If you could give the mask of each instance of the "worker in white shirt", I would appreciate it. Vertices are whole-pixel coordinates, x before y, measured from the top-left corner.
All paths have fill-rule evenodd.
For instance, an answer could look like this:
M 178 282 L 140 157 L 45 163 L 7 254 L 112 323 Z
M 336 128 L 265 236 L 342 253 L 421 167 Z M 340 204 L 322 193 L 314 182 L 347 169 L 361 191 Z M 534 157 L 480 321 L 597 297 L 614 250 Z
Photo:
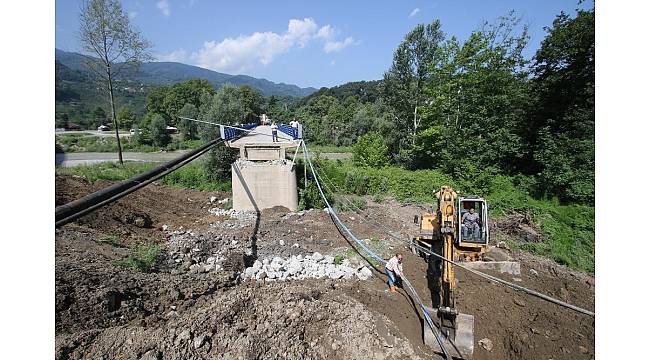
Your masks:
M 296 138 L 298 137 L 298 130 L 299 122 L 294 118 L 290 123 L 291 128 L 292 126 L 293 132 L 293 137 Z
M 403 275 L 402 262 L 403 256 L 399 253 L 398 253 L 388 261 L 385 267 L 386 272 L 388 279 L 389 291 L 395 293 L 396 291 L 396 284 L 399 277 L 400 281 Z
M 276 121 L 273 121 L 271 126 L 272 136 L 273 142 L 278 142 L 278 138 L 277 131 L 278 127 L 275 122 Z

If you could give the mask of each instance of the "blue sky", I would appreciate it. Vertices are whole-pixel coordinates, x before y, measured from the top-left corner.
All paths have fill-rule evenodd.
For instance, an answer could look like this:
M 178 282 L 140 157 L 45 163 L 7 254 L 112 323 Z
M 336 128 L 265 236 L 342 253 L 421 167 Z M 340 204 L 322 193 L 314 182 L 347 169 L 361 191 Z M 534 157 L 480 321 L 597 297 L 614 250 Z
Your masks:
M 306 87 L 334 86 L 350 81 L 380 79 L 390 66 L 393 52 L 408 31 L 419 23 L 428 23 L 437 18 L 441 21 L 443 30 L 448 36 L 455 35 L 462 40 L 485 21 L 491 21 L 514 9 L 530 27 L 530 41 L 525 53 L 529 57 L 534 54 L 545 34 L 543 27 L 550 26 L 556 15 L 563 11 L 573 14 L 577 7 L 588 8 L 594 5 L 589 0 L 579 6 L 576 0 L 518 1 L 338 1 L 221 1 L 199 0 L 123 0 L 122 4 L 132 21 L 154 45 L 153 52 L 157 59 L 181 62 L 231 74 L 243 74 Z M 68 51 L 80 51 L 77 37 L 80 0 L 57 0 L 55 7 L 56 47 Z

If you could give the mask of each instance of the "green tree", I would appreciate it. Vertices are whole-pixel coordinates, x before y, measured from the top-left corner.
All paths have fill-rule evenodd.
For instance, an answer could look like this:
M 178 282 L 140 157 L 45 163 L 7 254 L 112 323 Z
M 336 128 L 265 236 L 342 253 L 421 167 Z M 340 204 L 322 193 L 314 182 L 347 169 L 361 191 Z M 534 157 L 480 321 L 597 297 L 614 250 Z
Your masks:
M 353 160 L 356 165 L 372 167 L 382 167 L 388 165 L 389 161 L 388 154 L 388 149 L 380 135 L 375 133 L 369 133 L 358 138 L 356 143 L 353 148 Z
M 171 138 L 167 131 L 167 125 L 166 121 L 163 116 L 159 115 L 155 115 L 152 120 L 149 126 L 149 131 L 151 139 L 153 145 L 162 148 L 171 142 Z
M 422 107 L 423 129 L 432 129 L 415 137 L 415 147 L 406 155 L 410 166 L 426 168 L 438 167 L 450 174 L 460 178 L 474 178 L 483 173 L 494 174 L 502 172 L 513 172 L 523 155 L 524 151 L 518 129 L 526 120 L 525 113 L 528 104 L 526 62 L 522 54 L 528 38 L 526 26 L 521 27 L 519 18 L 512 12 L 491 24 L 485 24 L 482 29 L 473 31 L 462 45 L 453 37 L 439 48 L 440 62 L 431 69 L 432 73 L 426 87 L 427 104 Z
M 113 87 L 113 81 L 125 67 L 136 66 L 143 61 L 151 59 L 148 50 L 151 46 L 130 23 L 128 15 L 124 12 L 119 1 L 115 0 L 85 0 L 83 4 L 80 19 L 80 39 L 84 50 L 98 58 L 87 62 L 87 66 L 106 83 L 118 147 L 119 161 L 123 164 L 121 144 L 119 135 Z
M 544 184 L 544 189 L 539 190 L 548 195 L 559 196 L 561 200 L 594 203 L 595 156 L 595 10 L 590 10 L 579 10 L 573 19 L 563 12 L 555 19 L 551 28 L 547 28 L 548 34 L 535 56 L 532 68 L 534 77 L 531 91 L 533 102 L 529 124 L 522 131 L 528 145 L 533 151 L 527 158 L 525 171 L 540 175 L 540 184 Z
M 169 114 L 167 114 L 164 104 L 165 99 L 169 91 L 169 87 L 165 86 L 159 86 L 151 89 L 147 95 L 145 101 L 145 109 L 147 113 L 151 113 L 160 114 L 168 120 L 171 118 Z
M 197 109 L 201 106 L 200 100 L 203 93 L 213 95 L 215 91 L 212 85 L 206 79 L 191 79 L 173 85 L 169 88 L 166 89 L 164 96 L 162 99 L 162 111 L 165 115 L 170 125 L 174 125 L 178 124 L 179 111 L 188 103 L 194 105 Z
M 384 75 L 384 80 L 382 86 L 382 95 L 388 104 L 395 109 L 395 119 L 398 128 L 403 130 L 393 135 L 399 137 L 399 149 L 390 149 L 396 153 L 403 148 L 407 148 L 411 145 L 418 130 L 421 118 L 418 113 L 418 108 L 423 102 L 423 89 L 430 76 L 430 69 L 436 65 L 438 49 L 445 37 L 438 19 L 427 25 L 420 24 L 407 34 L 402 42 L 395 51 L 391 67 Z
M 187 119 L 180 119 L 179 124 L 178 122 L 180 133 L 184 140 L 192 140 L 197 138 L 197 122 L 192 121 Z M 190 103 L 186 103 L 181 109 L 178 113 L 178 115 L 187 118 L 193 119 L 197 119 L 199 113 L 198 109 L 195 105 Z
M 211 98 L 205 97 L 199 113 L 199 119 L 226 125 L 234 125 L 243 121 L 246 117 L 248 113 L 246 107 L 241 98 L 241 94 L 239 88 L 231 85 L 223 85 Z M 231 163 L 236 159 L 238 152 L 234 149 L 223 146 L 216 146 L 208 152 L 204 165 L 210 178 L 218 180 L 227 180 L 230 176 Z M 219 137 L 219 128 L 215 126 L 206 124 L 199 124 L 199 136 L 206 142 Z
M 117 115 L 118 121 L 122 128 L 125 129 L 131 129 L 132 127 L 136 122 L 136 116 L 127 106 L 123 106 L 119 111 Z
M 92 117 L 94 121 L 97 126 L 103 125 L 106 122 L 107 118 L 106 114 L 103 108 L 99 106 L 97 106 L 92 112 Z
M 243 85 L 239 87 L 240 98 L 244 107 L 246 111 L 245 119 L 242 120 L 242 123 L 254 123 L 258 122 L 259 117 L 262 112 L 262 108 L 264 104 L 264 98 L 260 92 L 254 89 L 247 85 Z

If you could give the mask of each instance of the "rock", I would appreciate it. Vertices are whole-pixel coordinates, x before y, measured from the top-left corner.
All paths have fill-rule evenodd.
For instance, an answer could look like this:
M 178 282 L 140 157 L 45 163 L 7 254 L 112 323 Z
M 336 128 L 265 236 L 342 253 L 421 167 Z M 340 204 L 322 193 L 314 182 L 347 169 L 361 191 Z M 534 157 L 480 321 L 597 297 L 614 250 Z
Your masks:
M 257 280 L 262 280 L 266 279 L 267 275 L 265 271 L 261 271 L 257 273 L 255 277 L 256 277 Z
M 189 266 L 189 271 L 194 272 L 198 272 L 201 268 L 201 266 L 197 264 L 193 264 Z
M 177 337 L 174 343 L 178 346 L 179 345 L 192 339 L 192 334 L 190 330 L 188 329 L 184 330 L 177 336 Z
M 147 227 L 147 223 L 145 219 L 142 217 L 137 217 L 134 221 L 134 225 L 141 228 Z
M 205 334 L 201 334 L 194 339 L 194 343 L 193 344 L 195 349 L 199 349 L 206 341 L 207 337 Z
M 529 272 L 533 275 L 536 276 L 540 275 L 539 274 L 536 270 L 531 268 L 530 270 L 529 268 Z
M 482 338 L 484 339 L 479 340 L 478 344 L 485 349 L 485 350 L 490 351 L 493 349 L 493 344 L 491 340 L 487 338 Z
M 369 279 L 372 275 L 372 271 L 368 268 L 365 266 L 357 272 L 356 275 L 360 280 L 365 280 Z
M 298 248 L 299 246 L 299 244 L 297 243 L 295 243 L 291 246 Z
M 143 354 L 142 358 L 141 356 L 140 359 L 141 360 L 157 360 L 161 358 L 160 353 L 158 350 L 154 349 L 152 349 Z
M 505 241 L 499 241 L 496 246 L 497 247 L 503 249 L 510 250 L 510 248 L 509 247 Z
M 522 300 L 518 298 L 515 298 L 514 301 L 515 304 L 519 306 L 524 307 L 526 306 L 526 303 Z
M 229 200 L 229 198 L 225 198 L 219 201 L 217 202 L 220 204 L 226 204 Z
M 329 255 L 325 255 L 322 261 L 327 264 L 333 264 L 334 262 L 334 257 L 333 257 Z
M 324 258 L 324 256 L 318 252 L 314 252 L 311 257 L 313 260 L 317 262 L 323 260 Z
M 569 293 L 568 291 L 565 287 L 561 287 L 559 291 L 560 298 L 565 301 L 568 301 L 569 297 Z
M 214 265 L 210 264 L 208 264 L 203 266 L 203 271 L 205 272 L 209 272 L 213 270 L 214 269 Z
M 256 260 L 253 265 L 252 267 L 255 271 L 256 272 L 260 270 L 262 268 L 263 264 L 263 263 L 258 260 Z
M 588 348 L 587 348 L 583 346 L 579 346 L 579 351 L 584 354 L 588 354 L 589 352 Z
M 162 231 L 167 231 L 169 230 L 169 226 L 167 225 L 162 225 Z
M 279 240 L 279 242 L 280 246 L 284 246 L 285 244 L 284 240 L 280 239 L 282 240 Z
M 215 196 L 211 196 L 210 199 L 210 203 L 214 203 L 217 199 L 217 197 Z

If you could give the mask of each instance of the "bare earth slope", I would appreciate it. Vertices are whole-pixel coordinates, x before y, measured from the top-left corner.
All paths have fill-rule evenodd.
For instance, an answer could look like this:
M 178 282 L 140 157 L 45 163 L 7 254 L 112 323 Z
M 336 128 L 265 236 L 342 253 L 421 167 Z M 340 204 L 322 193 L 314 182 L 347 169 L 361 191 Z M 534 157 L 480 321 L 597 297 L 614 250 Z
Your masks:
M 241 281 L 239 274 L 256 259 L 305 255 L 316 252 L 346 257 L 359 266 L 368 265 L 362 258 L 349 250 L 349 245 L 324 211 L 315 210 L 292 214 L 281 208 L 264 211 L 259 218 L 251 214 L 224 215 L 224 211 L 208 211 L 223 206 L 217 201 L 230 195 L 151 185 L 56 231 L 56 359 L 102 358 L 143 359 L 233 359 L 281 358 L 298 359 L 388 359 L 437 358 L 423 345 L 421 320 L 411 300 L 404 291 L 391 295 L 385 291 L 385 275 L 377 270 L 368 281 L 318 279 L 278 282 Z M 458 308 L 475 316 L 475 359 L 590 359 L 594 357 L 594 328 L 593 319 L 510 290 L 459 270 Z M 593 278 L 572 272 L 549 261 L 524 254 L 514 254 L 498 249 L 505 256 L 519 258 L 523 273 L 517 280 L 502 274 L 493 274 L 589 309 L 594 307 Z M 360 238 L 377 237 L 367 243 L 386 256 L 398 250 L 405 254 L 405 272 L 425 301 L 430 301 L 425 261 L 407 252 L 402 243 L 382 237 L 376 226 L 353 213 L 343 213 L 342 217 Z M 389 202 L 370 205 L 367 212 L 376 221 L 407 236 L 413 229 L 410 220 L 421 208 Z M 158 243 L 162 250 L 151 273 L 142 273 L 116 266 L 115 262 L 131 254 L 134 246 L 146 243 Z M 56 176 L 56 204 L 61 204 L 108 185 L 106 181 L 90 184 L 79 178 Z M 139 228 L 132 220 L 138 217 L 149 217 L 152 223 L 149 227 Z M 491 340 L 493 347 L 489 352 L 477 344 L 483 337 Z

